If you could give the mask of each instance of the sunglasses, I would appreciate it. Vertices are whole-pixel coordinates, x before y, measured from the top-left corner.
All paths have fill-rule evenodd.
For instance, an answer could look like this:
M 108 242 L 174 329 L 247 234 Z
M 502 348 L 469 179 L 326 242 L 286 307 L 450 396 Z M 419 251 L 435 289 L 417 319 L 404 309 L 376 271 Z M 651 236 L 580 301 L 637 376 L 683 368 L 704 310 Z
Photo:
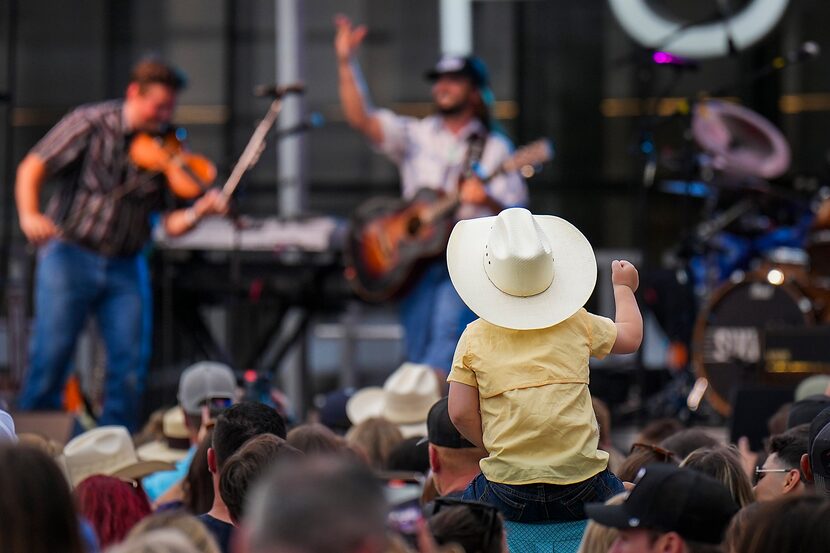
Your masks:
M 632 453 L 637 449 L 643 449 L 648 450 L 654 453 L 659 457 L 662 462 L 667 462 L 671 461 L 674 457 L 674 453 L 668 450 L 652 444 L 642 443 L 633 443 L 629 452 Z
M 433 503 L 432 509 L 429 515 L 434 516 L 440 512 L 442 508 L 455 507 L 465 507 L 475 516 L 483 527 L 487 528 L 483 536 L 482 545 L 482 550 L 486 550 L 486 546 L 491 543 L 495 530 L 497 519 L 498 509 L 491 505 L 482 502 L 445 497 L 447 498 L 437 498 Z
M 754 472 L 753 485 L 757 485 L 765 476 L 768 473 L 787 473 L 795 469 L 766 469 L 756 466 Z

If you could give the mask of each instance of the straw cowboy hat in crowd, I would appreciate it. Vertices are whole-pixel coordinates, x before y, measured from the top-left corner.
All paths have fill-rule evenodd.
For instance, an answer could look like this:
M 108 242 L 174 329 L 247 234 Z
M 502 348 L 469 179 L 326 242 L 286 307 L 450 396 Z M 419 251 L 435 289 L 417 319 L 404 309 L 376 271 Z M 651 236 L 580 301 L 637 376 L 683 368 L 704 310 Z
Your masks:
M 462 299 L 479 317 L 497 326 L 519 330 L 541 329 L 555 325 L 574 315 L 588 300 L 596 284 L 597 268 L 594 252 L 588 240 L 574 225 L 559 217 L 547 215 L 534 215 L 522 208 L 509 208 L 494 216 L 460 221 L 454 227 L 447 247 L 447 261 L 451 281 Z
M 63 452 L 63 464 L 70 483 L 74 487 L 89 476 L 98 474 L 136 481 L 155 472 L 176 469 L 172 463 L 154 460 L 143 461 L 139 459 L 128 431 L 124 426 L 102 426 L 81 434 L 65 445 Z
M 347 402 L 346 411 L 349 419 L 354 426 L 370 418 L 381 417 L 397 425 L 405 437 L 426 436 L 427 430 L 426 423 L 429 411 L 433 404 L 440 399 L 438 379 L 433 369 L 426 365 L 406 362 L 387 378 L 383 387 L 367 387 L 356 392 Z

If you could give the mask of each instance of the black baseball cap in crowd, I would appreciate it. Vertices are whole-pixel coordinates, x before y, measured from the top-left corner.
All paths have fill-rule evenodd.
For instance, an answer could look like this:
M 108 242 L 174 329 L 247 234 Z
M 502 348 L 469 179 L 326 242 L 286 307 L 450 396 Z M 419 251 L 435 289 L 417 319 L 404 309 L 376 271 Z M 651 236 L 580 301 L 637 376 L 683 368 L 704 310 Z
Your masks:
M 463 75 L 469 77 L 476 86 L 480 89 L 487 89 L 490 85 L 488 71 L 483 61 L 476 57 L 472 56 L 460 56 L 446 55 L 441 58 L 432 69 L 428 70 L 425 76 L 430 81 L 434 81 L 444 75 Z
M 805 398 L 795 402 L 791 405 L 788 415 L 787 424 L 787 430 L 803 424 L 808 424 L 812 422 L 819 413 L 830 406 L 830 396 L 822 394 L 817 394 Z
M 727 489 L 717 480 L 691 469 L 660 463 L 649 465 L 640 470 L 633 489 L 624 503 L 617 505 L 605 505 L 601 503 L 590 503 L 585 506 L 588 517 L 602 525 L 619 529 L 644 529 L 678 533 L 685 540 L 714 544 L 721 543 L 729 523 L 738 508 Z
M 418 442 L 420 444 L 426 441 L 434 445 L 454 449 L 474 448 L 477 447 L 464 438 L 459 432 L 453 424 L 450 418 L 448 410 L 448 398 L 444 397 L 439 400 L 430 408 L 427 419 L 428 437 Z
M 810 425 L 808 447 L 810 466 L 813 476 L 816 492 L 823 495 L 830 495 L 830 408 L 826 408 L 815 417 Z

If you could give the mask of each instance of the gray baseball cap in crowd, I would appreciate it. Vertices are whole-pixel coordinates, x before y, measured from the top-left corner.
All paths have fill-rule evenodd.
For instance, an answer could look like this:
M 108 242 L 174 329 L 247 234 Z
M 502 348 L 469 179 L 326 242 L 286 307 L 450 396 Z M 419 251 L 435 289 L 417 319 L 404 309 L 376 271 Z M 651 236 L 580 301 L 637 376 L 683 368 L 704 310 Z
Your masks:
M 826 408 L 817 415 L 810 425 L 808 447 L 810 466 L 813 476 L 816 492 L 826 496 L 830 496 L 830 408 Z
M 232 370 L 225 364 L 209 361 L 204 361 L 193 364 L 182 373 L 179 383 L 178 396 L 179 403 L 184 411 L 191 416 L 200 414 L 202 406 L 207 403 L 211 409 L 211 415 L 216 415 L 215 411 L 228 407 L 234 401 L 236 389 L 236 379 Z

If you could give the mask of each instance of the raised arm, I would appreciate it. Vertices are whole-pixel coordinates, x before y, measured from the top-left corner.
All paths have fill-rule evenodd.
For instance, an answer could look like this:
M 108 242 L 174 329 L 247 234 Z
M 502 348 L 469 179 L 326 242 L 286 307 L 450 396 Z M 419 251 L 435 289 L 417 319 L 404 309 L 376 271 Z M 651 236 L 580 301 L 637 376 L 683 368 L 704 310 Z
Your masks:
M 367 32 L 367 28 L 363 26 L 354 27 L 349 19 L 343 15 L 339 15 L 335 18 L 336 34 L 334 44 L 337 57 L 339 82 L 339 92 L 342 108 L 346 119 L 350 126 L 361 132 L 375 144 L 380 144 L 383 139 L 383 132 L 379 120 L 374 116 L 367 88 L 354 53 L 363 40 Z
M 459 382 L 451 381 L 449 389 L 448 404 L 448 410 L 451 421 L 456 428 L 466 439 L 479 448 L 485 449 L 483 442 L 483 433 L 480 412 L 478 389 L 474 387 Z
M 643 320 L 634 294 L 639 286 L 639 278 L 636 266 L 626 261 L 613 260 L 612 265 L 612 279 L 616 308 L 615 323 L 617 330 L 617 337 L 611 352 L 616 353 L 633 353 L 639 348 L 643 337 Z
M 29 241 L 37 245 L 45 242 L 57 234 L 55 223 L 40 211 L 39 202 L 40 191 L 47 174 L 46 164 L 37 154 L 29 153 L 18 166 L 15 187 L 15 197 L 21 229 Z

